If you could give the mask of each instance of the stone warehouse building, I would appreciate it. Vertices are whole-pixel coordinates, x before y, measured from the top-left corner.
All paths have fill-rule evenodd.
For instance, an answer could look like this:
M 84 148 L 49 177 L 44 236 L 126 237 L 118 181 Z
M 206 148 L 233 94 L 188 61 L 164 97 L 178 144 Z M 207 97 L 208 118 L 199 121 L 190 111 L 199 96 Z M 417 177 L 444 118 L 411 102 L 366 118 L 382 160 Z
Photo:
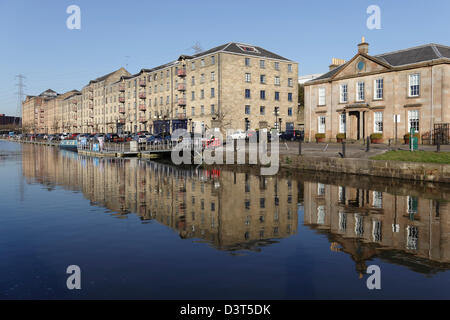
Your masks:
M 175 61 L 150 69 L 142 69 L 139 73 L 132 75 L 123 68 L 92 81 L 79 92 L 73 91 L 58 102 L 57 132 L 85 132 L 89 133 L 100 132 L 107 133 L 149 131 L 155 133 L 183 128 L 198 132 L 211 128 L 247 130 L 269 128 L 293 129 L 297 120 L 298 74 L 298 64 L 260 47 L 237 43 L 228 43 L 192 56 L 182 55 Z M 31 113 L 32 106 L 39 104 L 47 104 L 48 100 L 38 96 L 26 100 L 23 107 L 24 113 Z M 49 126 L 45 127 L 38 125 L 35 132 L 56 132 Z M 39 108 L 39 113 L 43 110 L 42 119 L 47 119 L 46 108 Z M 31 124 L 34 119 L 31 115 L 24 124 Z
M 378 55 L 369 55 L 369 45 L 364 40 L 358 46 L 358 52 L 349 62 L 334 58 L 329 72 L 305 84 L 305 133 L 306 141 L 314 141 L 317 133 L 325 134 L 327 141 L 336 141 L 337 133 L 345 133 L 347 140 L 362 140 L 374 133 L 381 133 L 385 142 L 389 139 L 401 139 L 413 128 L 418 132 L 422 142 L 431 142 L 435 125 L 450 123 L 450 47 L 436 44 L 430 44 Z

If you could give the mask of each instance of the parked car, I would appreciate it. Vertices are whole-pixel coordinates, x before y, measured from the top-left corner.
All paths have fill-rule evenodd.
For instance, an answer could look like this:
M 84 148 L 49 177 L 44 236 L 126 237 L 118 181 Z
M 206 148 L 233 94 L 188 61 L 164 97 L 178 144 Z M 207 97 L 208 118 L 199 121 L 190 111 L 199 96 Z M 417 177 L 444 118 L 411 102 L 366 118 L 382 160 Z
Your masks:
M 288 130 L 290 131 L 282 132 L 280 136 L 280 140 L 285 141 L 297 141 L 302 140 L 303 142 L 303 135 L 302 131 L 298 130 Z
M 247 138 L 247 135 L 245 131 L 241 130 L 237 130 L 231 134 L 230 133 L 230 137 L 234 140 L 242 140 Z
M 62 140 L 66 140 L 69 136 L 69 134 L 68 133 L 64 133 L 60 135 L 60 139 Z
M 160 133 L 155 135 L 154 135 L 147 138 L 147 142 L 152 144 L 168 142 L 171 141 L 171 137 L 170 133 Z
M 119 137 L 119 135 L 118 134 L 110 133 L 108 134 L 106 134 L 105 139 L 106 142 L 113 142 L 117 143 L 118 142 L 122 142 L 123 140 L 123 138 Z

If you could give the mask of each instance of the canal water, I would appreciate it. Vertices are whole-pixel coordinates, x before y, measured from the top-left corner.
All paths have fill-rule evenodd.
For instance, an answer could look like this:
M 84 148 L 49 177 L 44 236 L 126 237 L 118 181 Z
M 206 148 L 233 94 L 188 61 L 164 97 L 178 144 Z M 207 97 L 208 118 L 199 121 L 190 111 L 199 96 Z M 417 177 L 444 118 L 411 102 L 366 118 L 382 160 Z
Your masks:
M 175 167 L 167 164 L 131 159 L 93 159 L 49 147 L 17 144 L 0 140 L 0 299 L 307 299 L 450 298 L 450 223 L 449 186 L 424 184 L 350 176 L 292 172 L 281 172 L 278 176 L 263 177 L 245 167 L 208 169 Z M 66 268 L 75 264 L 81 268 L 81 290 L 68 291 Z M 380 268 L 381 290 L 368 290 L 366 269 L 373 264 Z

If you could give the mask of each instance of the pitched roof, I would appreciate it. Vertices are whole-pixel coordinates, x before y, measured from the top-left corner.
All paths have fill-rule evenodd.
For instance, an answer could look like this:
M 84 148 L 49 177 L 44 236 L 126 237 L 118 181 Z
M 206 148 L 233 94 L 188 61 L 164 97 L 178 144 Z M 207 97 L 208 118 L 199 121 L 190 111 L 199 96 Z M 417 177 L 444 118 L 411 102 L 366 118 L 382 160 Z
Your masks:
M 231 43 L 224 44 L 208 50 L 194 55 L 189 56 L 185 55 L 181 57 L 183 57 L 192 59 L 218 52 L 225 52 L 241 54 L 245 55 L 262 57 L 276 59 L 280 60 L 291 61 L 283 57 L 260 47 L 248 44 L 239 43 L 233 42 L 229 42 Z M 245 50 L 245 48 L 249 48 L 252 50 Z
M 397 51 L 374 56 L 383 60 L 392 66 L 400 66 L 410 64 L 423 62 L 443 58 L 450 58 L 450 48 L 442 45 L 432 44 L 425 45 Z
M 430 61 L 442 58 L 450 58 L 450 47 L 442 45 L 436 44 L 428 44 L 420 46 L 406 49 L 382 54 L 374 56 L 373 57 L 380 60 L 385 63 L 393 67 L 398 67 L 406 65 Z M 333 69 L 327 73 L 322 76 L 310 81 L 311 82 L 328 79 L 331 78 L 348 64 L 344 64 Z
M 46 96 L 50 95 L 55 96 L 53 95 L 58 95 L 58 93 L 51 89 L 47 89 L 47 90 L 43 92 L 38 96 Z
M 89 84 L 94 83 L 100 82 L 106 79 L 111 76 L 115 73 L 123 69 L 124 70 L 126 71 L 127 70 L 122 67 L 112 72 L 100 77 L 90 81 Z

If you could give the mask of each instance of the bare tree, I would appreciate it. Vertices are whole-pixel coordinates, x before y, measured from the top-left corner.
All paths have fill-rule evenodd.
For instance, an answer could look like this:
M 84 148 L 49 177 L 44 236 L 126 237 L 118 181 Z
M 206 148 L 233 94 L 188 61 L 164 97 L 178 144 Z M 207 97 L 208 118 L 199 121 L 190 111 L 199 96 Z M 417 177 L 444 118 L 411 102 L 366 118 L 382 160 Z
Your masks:
M 213 122 L 212 120 L 213 127 L 218 127 L 222 133 L 225 133 L 227 129 L 231 129 L 232 122 L 232 118 L 230 110 L 222 108 L 216 112 L 215 111 L 213 115 L 212 113 Z

